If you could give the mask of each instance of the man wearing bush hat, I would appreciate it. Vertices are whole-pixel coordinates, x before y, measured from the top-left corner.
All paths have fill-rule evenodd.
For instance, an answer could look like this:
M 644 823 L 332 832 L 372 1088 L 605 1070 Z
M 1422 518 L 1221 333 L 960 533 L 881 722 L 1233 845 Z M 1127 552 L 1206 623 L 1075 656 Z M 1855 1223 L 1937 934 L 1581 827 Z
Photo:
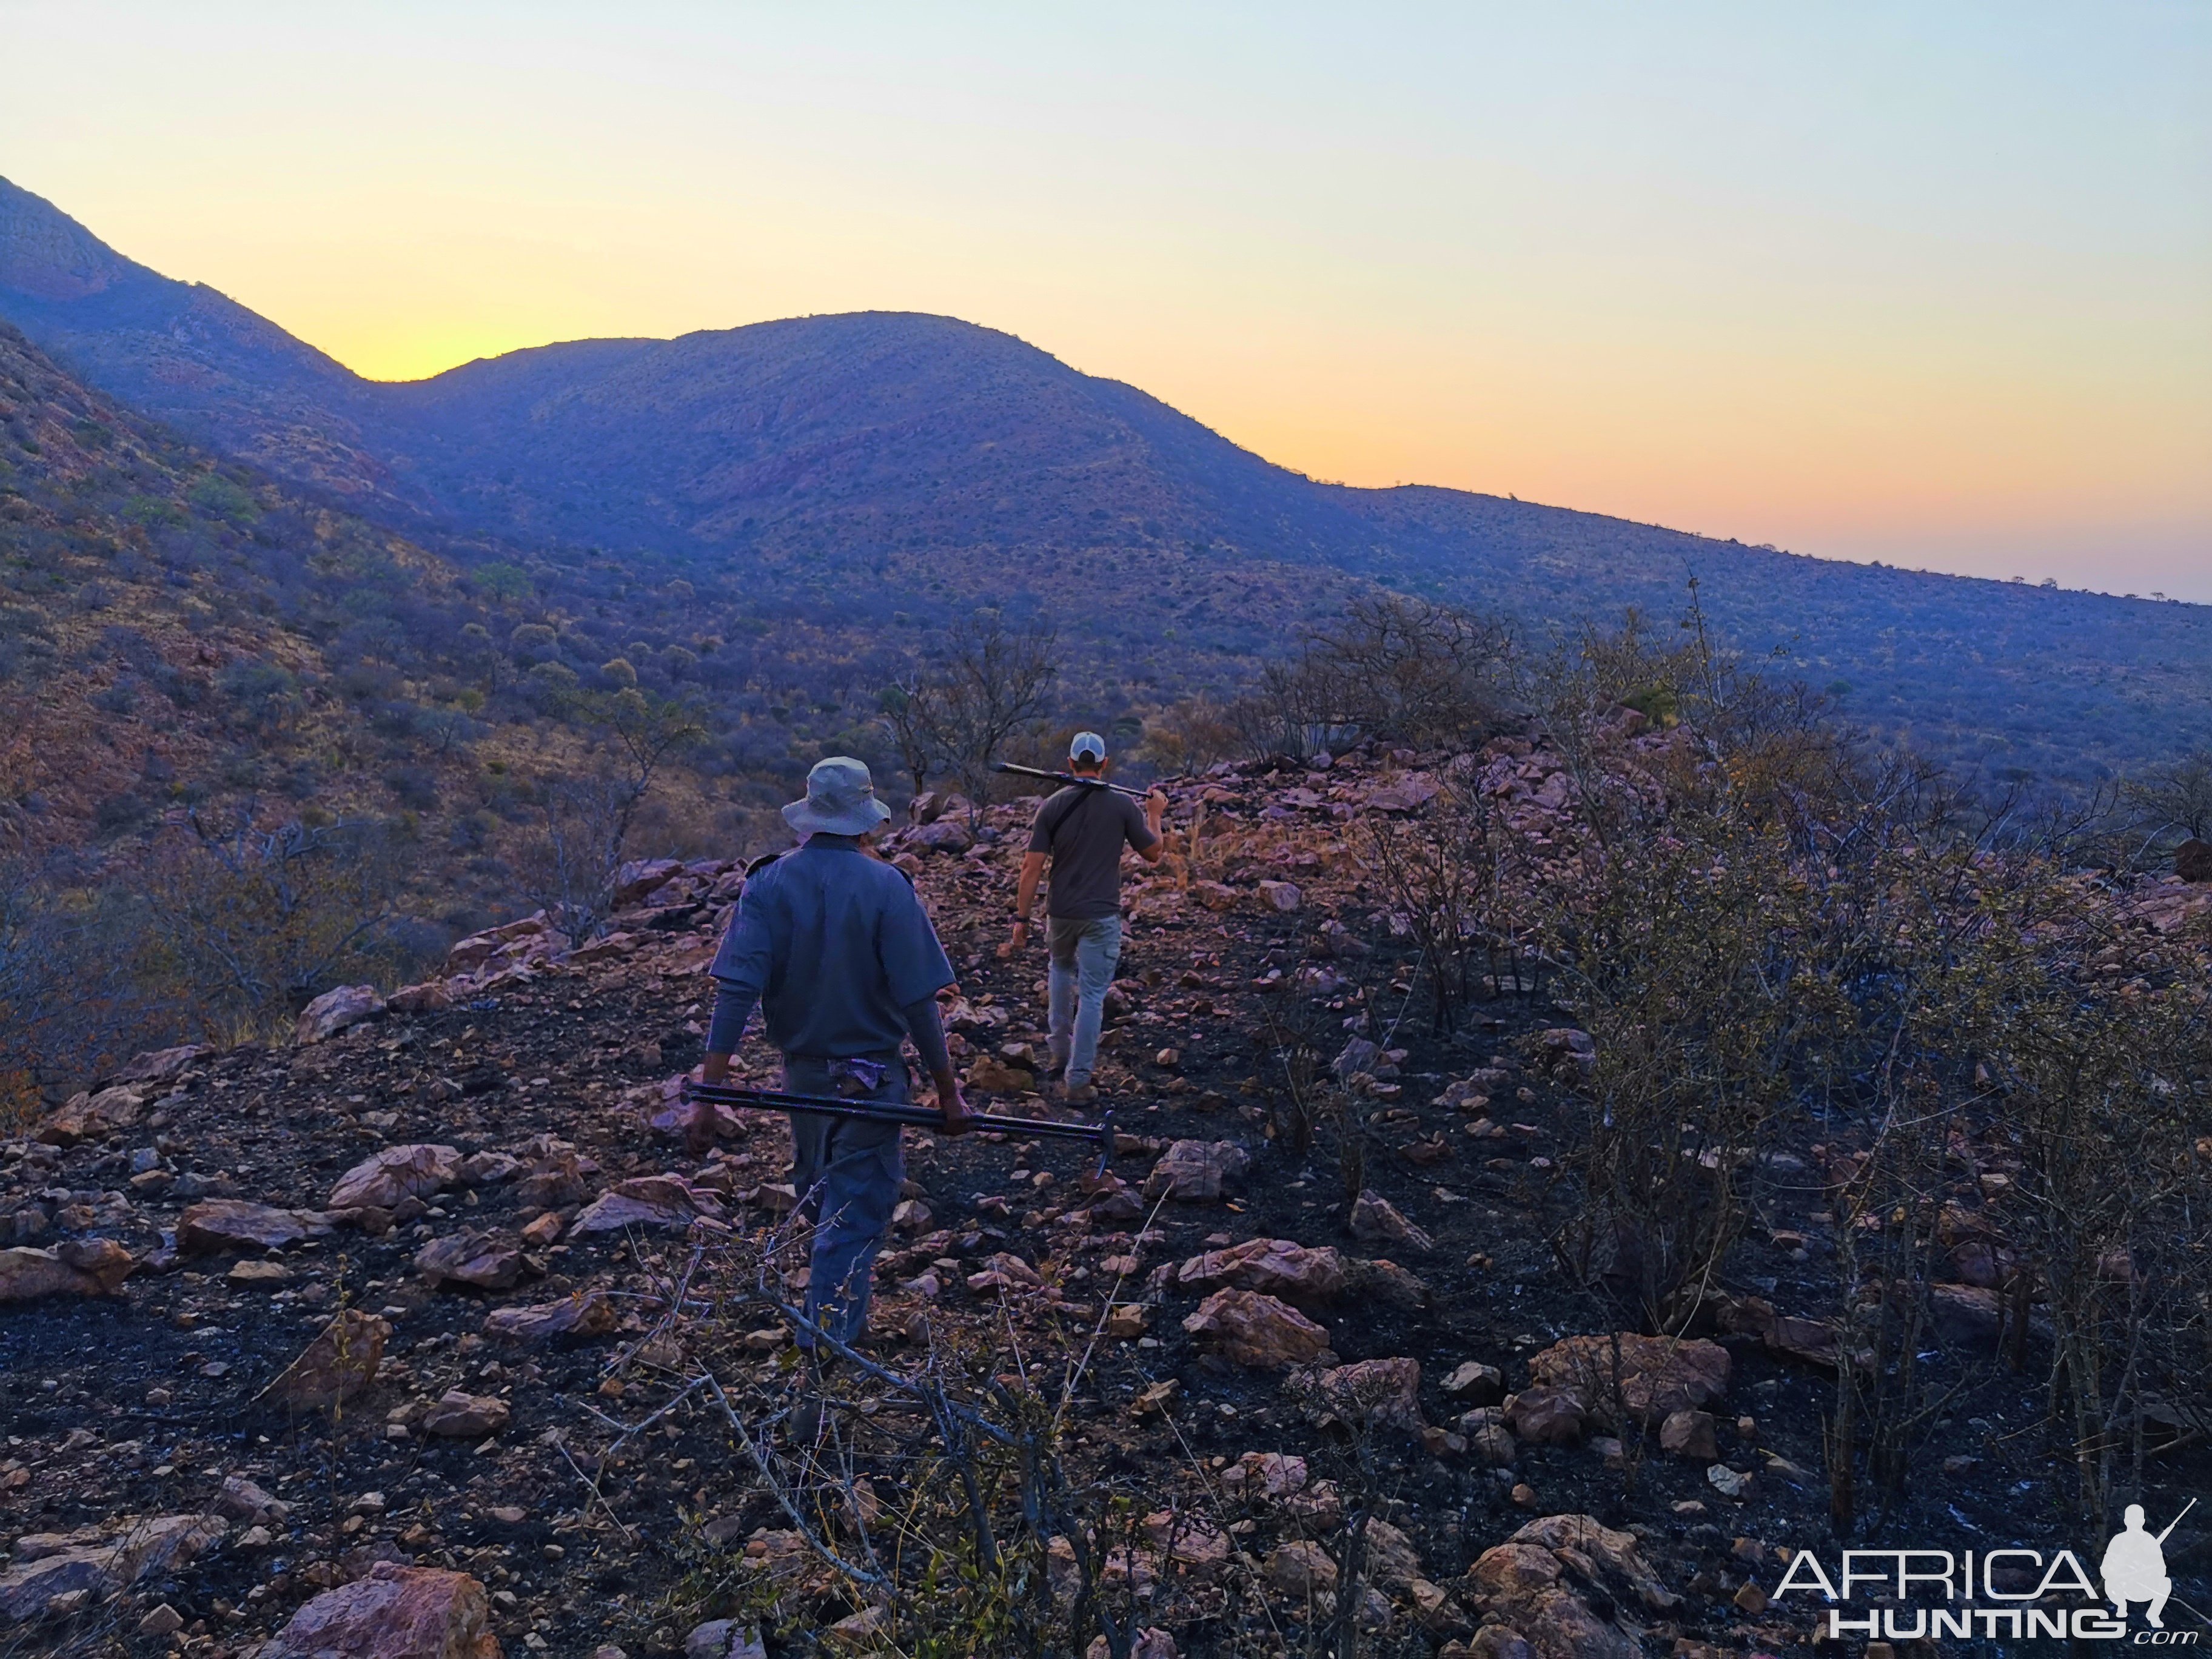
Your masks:
M 757 1003 L 763 1009 L 769 1041 L 783 1054 L 785 1091 L 898 1103 L 909 1100 L 908 1071 L 900 1045 L 908 1036 L 933 1079 L 947 1133 L 963 1133 L 969 1118 L 947 1049 L 935 995 L 956 977 L 906 874 L 868 851 L 889 811 L 876 798 L 867 766 L 857 759 L 835 756 L 811 769 L 805 798 L 782 809 L 801 845 L 750 872 L 711 971 L 719 985 L 702 1079 L 719 1084 Z M 838 1341 L 852 1343 L 866 1327 L 872 1267 L 904 1180 L 899 1127 L 793 1111 L 794 1188 L 815 1226 L 806 1313 Z

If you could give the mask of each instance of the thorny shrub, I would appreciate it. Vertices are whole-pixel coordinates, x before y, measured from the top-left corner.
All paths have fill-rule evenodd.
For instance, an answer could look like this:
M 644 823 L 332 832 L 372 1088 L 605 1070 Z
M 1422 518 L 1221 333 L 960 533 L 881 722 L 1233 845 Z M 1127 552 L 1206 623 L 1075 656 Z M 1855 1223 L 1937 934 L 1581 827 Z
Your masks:
M 918 1317 L 904 1347 L 846 1348 L 812 1324 L 786 1289 L 807 1254 L 805 1228 L 792 1224 L 763 1237 L 700 1239 L 644 1299 L 653 1322 L 612 1364 L 629 1374 L 628 1419 L 586 1406 L 586 1425 L 613 1437 L 577 1467 L 607 1525 L 623 1528 L 603 1478 L 629 1443 L 677 1415 L 715 1424 L 748 1494 L 738 1519 L 750 1540 L 697 1519 L 677 1547 L 685 1573 L 658 1611 L 663 1646 L 697 1620 L 732 1618 L 812 1652 L 811 1632 L 842 1622 L 829 1645 L 840 1652 L 963 1659 L 979 1653 L 1064 1653 L 1128 1659 L 1146 1627 L 1205 1631 L 1212 1650 L 1227 1656 L 1386 1656 L 1403 1645 L 1376 1638 L 1361 1540 L 1370 1521 L 1392 1508 L 1372 1425 L 1358 1402 L 1298 1395 L 1331 1425 L 1333 1452 L 1296 1507 L 1267 1503 L 1194 1452 L 1174 1419 L 1172 1383 L 1146 1390 L 1147 1446 L 1140 1447 L 1104 1402 L 1100 1322 L 1075 1322 L 1083 1310 L 1062 1302 L 1048 1331 L 1005 1304 L 996 1328 Z M 1270 1594 L 1257 1559 L 1271 1540 L 1311 1542 L 1334 1565 L 1338 1589 L 1291 1607 Z M 802 1434 L 796 1418 L 810 1397 L 823 1402 L 819 1431 Z M 819 1366 L 783 1341 L 796 1330 L 831 1357 Z M 1147 1447 L 1158 1430 L 1180 1450 L 1164 1461 Z

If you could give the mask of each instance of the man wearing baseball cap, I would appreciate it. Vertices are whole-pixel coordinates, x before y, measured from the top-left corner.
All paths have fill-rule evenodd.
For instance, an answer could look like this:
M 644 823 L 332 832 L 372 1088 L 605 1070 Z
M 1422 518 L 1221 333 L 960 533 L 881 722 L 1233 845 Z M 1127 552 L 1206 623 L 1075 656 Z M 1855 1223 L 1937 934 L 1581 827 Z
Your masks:
M 935 996 L 956 977 L 906 874 L 867 851 L 889 811 L 876 798 L 867 767 L 857 759 L 836 756 L 811 769 L 805 799 L 784 807 L 783 815 L 803 844 L 750 872 L 710 973 L 719 983 L 702 1079 L 720 1084 L 756 1004 L 763 1010 L 768 1038 L 783 1054 L 786 1091 L 896 1103 L 909 1099 L 908 1073 L 900 1045 L 908 1036 L 933 1079 L 947 1133 L 963 1133 L 970 1118 L 949 1056 Z M 802 1212 L 816 1223 L 805 1310 L 825 1332 L 849 1345 L 866 1328 L 872 1268 L 904 1179 L 898 1126 L 793 1111 L 793 1182 Z
M 1019 878 L 1013 936 L 998 954 L 1009 959 L 1028 942 L 1029 917 L 1048 856 L 1052 864 L 1048 906 L 1049 1042 L 1053 1066 L 1065 1069 L 1065 1097 L 1073 1103 L 1091 1101 L 1097 1096 L 1091 1077 L 1103 1016 L 1103 1000 L 1114 978 L 1121 945 L 1121 857 L 1125 845 L 1148 862 L 1158 863 L 1165 848 L 1160 828 L 1168 799 L 1156 788 L 1140 810 L 1129 798 L 1105 787 L 1108 757 L 1103 738 L 1093 732 L 1080 732 L 1071 741 L 1069 764 L 1080 781 L 1055 793 L 1040 807 Z

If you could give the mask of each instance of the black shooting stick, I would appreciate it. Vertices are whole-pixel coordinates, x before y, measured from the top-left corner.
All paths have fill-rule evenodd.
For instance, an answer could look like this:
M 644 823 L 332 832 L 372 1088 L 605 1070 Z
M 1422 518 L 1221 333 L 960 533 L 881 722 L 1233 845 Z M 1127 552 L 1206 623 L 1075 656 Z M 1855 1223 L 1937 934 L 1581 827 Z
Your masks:
M 1066 786 L 1109 789 L 1139 801 L 1146 799 L 1146 792 L 1113 784 L 1100 778 L 1085 776 L 1073 773 L 1045 770 L 1005 762 L 992 763 L 991 769 L 999 773 L 1055 781 Z
M 820 1097 L 770 1090 L 687 1081 L 684 1089 L 684 1099 L 739 1109 L 799 1111 L 944 1131 L 946 1124 L 942 1113 L 916 1104 Z M 1100 1149 L 1099 1173 L 1103 1174 L 1114 1153 L 1115 1142 L 1110 1109 L 1095 1124 L 982 1114 L 968 1120 L 973 1129 L 1091 1141 Z

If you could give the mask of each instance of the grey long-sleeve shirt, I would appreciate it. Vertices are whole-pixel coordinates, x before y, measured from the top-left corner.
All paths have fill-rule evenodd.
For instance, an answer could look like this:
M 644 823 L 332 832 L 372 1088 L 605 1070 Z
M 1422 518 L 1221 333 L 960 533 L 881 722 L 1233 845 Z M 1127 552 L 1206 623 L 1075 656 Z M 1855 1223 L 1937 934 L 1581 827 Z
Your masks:
M 902 872 L 864 854 L 853 838 L 818 835 L 750 877 L 712 968 L 719 991 L 708 1044 L 710 1053 L 732 1053 L 756 1003 L 763 1009 L 769 1041 L 785 1054 L 825 1058 L 891 1058 L 908 1034 L 932 1071 L 950 1066 L 933 996 L 955 978 L 924 908 Z

